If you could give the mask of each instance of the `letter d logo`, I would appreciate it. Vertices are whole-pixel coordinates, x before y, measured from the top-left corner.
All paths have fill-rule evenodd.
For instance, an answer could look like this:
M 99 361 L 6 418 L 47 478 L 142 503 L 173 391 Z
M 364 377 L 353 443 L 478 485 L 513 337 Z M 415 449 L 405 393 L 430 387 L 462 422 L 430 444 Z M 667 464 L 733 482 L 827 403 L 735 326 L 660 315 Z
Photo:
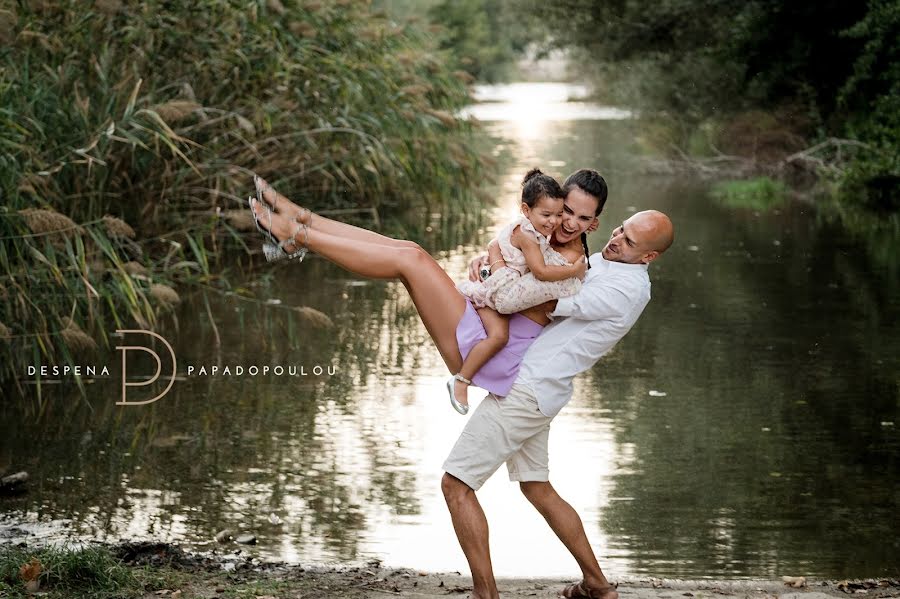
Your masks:
M 132 333 L 138 333 L 148 335 L 158 339 L 165 345 L 169 352 L 172 359 L 172 372 L 169 383 L 163 391 L 157 396 L 151 399 L 142 401 L 127 401 L 127 387 L 132 386 L 145 386 L 154 383 L 160 376 L 162 367 L 160 357 L 153 349 L 143 346 L 116 346 L 116 350 L 122 350 L 122 400 L 116 403 L 116 405 L 143 405 L 155 402 L 164 396 L 171 388 L 174 383 L 177 370 L 175 354 L 170 344 L 161 336 L 151 331 L 141 330 L 117 330 L 116 332 L 121 334 Z M 127 382 L 127 372 L 126 368 L 128 350 L 140 350 L 149 353 L 155 358 L 157 366 L 156 372 L 152 378 L 146 381 L 142 382 L 131 383 Z

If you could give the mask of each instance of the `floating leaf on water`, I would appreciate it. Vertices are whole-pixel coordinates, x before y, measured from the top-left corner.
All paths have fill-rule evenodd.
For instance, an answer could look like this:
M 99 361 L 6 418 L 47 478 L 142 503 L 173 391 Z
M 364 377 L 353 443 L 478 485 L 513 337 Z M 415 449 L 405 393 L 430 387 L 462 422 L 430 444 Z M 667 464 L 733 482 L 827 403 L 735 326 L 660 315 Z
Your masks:
M 667 393 L 665 392 L 660 391 L 656 390 L 650 390 L 648 393 L 649 396 L 656 397 L 663 397 L 667 396 Z

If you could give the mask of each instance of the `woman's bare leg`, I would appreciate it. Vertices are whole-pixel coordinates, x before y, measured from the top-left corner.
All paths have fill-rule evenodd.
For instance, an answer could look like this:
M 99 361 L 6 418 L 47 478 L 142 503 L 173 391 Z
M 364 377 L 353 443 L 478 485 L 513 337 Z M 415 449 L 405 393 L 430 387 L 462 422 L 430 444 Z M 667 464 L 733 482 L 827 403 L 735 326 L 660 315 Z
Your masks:
M 303 231 L 299 232 L 296 239 L 306 245 L 312 251 L 328 259 L 349 271 L 368 278 L 385 279 L 397 279 L 403 282 L 411 297 L 421 318 L 450 371 L 456 374 L 461 366 L 462 360 L 456 336 L 456 328 L 466 308 L 465 298 L 459 294 L 453 281 L 429 254 L 415 244 L 402 247 L 392 247 L 325 233 L 314 228 L 308 228 L 308 238 Z M 272 234 L 278 239 L 286 239 L 294 233 L 298 225 L 283 214 L 272 214 Z M 268 218 L 263 218 L 264 210 L 255 200 L 251 205 L 264 225 L 268 225 Z
M 295 218 L 300 222 L 324 233 L 359 241 L 394 247 L 418 247 L 417 243 L 407 240 L 397 240 L 370 230 L 331 219 L 312 212 L 293 202 L 270 186 L 262 179 L 263 199 L 279 213 L 283 214 L 290 218 Z

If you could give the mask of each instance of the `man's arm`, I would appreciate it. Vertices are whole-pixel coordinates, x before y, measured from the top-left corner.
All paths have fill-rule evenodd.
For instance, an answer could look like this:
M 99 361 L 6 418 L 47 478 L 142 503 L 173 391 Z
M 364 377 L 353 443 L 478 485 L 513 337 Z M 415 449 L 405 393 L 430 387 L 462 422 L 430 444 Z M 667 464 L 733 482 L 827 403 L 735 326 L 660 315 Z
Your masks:
M 614 318 L 626 314 L 631 308 L 633 302 L 626 291 L 613 280 L 607 279 L 591 285 L 584 285 L 580 292 L 572 296 L 559 299 L 555 309 L 549 316 L 554 317 L 573 317 L 588 320 L 594 320 Z

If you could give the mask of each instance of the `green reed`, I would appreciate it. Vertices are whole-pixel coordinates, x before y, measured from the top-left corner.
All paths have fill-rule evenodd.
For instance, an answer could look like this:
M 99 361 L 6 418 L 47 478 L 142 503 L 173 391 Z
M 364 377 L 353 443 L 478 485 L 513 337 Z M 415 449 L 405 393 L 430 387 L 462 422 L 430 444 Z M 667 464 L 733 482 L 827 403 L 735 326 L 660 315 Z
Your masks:
M 240 235 L 250 227 L 243 211 L 254 171 L 311 208 L 379 215 L 474 214 L 472 189 L 478 184 L 485 163 L 475 148 L 473 125 L 453 115 L 470 100 L 464 75 L 446 68 L 419 25 L 393 23 L 360 0 L 286 2 L 218 0 L 174 5 L 157 0 L 132 5 L 117 0 L 0 2 L 0 239 L 0 380 L 14 382 L 31 363 L 63 363 L 110 345 L 106 334 L 127 324 L 154 327 L 179 300 L 177 288 L 220 280 L 227 249 L 246 248 Z

